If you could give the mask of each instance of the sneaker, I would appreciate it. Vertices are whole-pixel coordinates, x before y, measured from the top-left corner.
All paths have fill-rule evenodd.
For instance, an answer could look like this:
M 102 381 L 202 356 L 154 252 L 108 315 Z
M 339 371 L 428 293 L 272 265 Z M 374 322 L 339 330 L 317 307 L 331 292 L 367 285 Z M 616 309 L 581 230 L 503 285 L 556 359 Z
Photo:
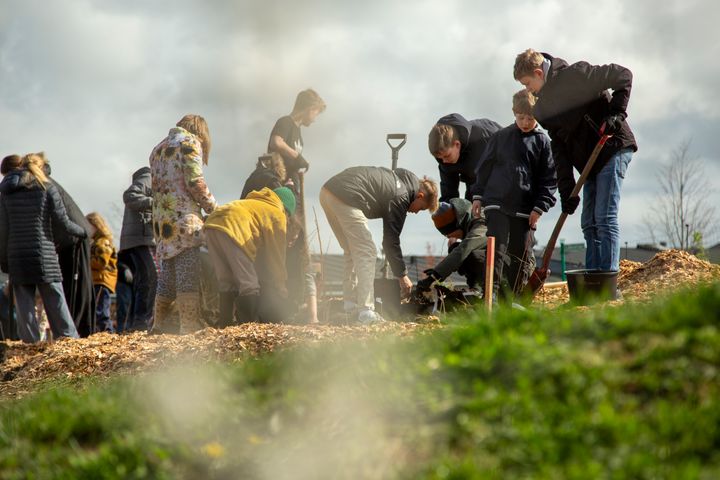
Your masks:
M 358 314 L 358 322 L 364 325 L 369 325 L 384 322 L 385 320 L 381 317 L 382 316 L 373 310 L 365 309 Z

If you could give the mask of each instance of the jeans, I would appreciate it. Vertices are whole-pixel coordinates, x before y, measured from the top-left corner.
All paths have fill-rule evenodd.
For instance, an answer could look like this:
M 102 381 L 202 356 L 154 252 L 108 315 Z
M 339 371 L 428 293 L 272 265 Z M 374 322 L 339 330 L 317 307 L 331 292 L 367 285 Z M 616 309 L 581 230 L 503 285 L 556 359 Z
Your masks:
M 118 275 L 116 287 L 116 329 L 117 333 L 123 333 L 130 325 L 133 300 L 133 288 L 132 283 L 125 282 L 124 268 L 128 268 L 132 273 L 132 259 L 127 250 L 124 250 L 118 253 Z
M 35 300 L 36 290 L 40 293 L 52 332 L 55 338 L 65 337 L 78 338 L 79 336 L 65 300 L 64 292 L 61 282 L 13 285 L 17 309 L 18 333 L 21 340 L 27 343 L 35 343 L 40 341 L 40 335 L 35 306 Z
M 104 332 L 113 333 L 115 332 L 110 314 L 110 290 L 106 287 L 102 285 L 94 285 L 94 290 L 96 302 L 96 332 Z
M 588 178 L 583 189 L 583 206 L 581 218 L 581 225 L 586 242 L 586 268 L 591 270 L 612 271 L 619 271 L 620 246 L 618 214 L 620 199 L 620 190 L 633 154 L 632 149 L 623 149 L 614 154 L 594 178 Z

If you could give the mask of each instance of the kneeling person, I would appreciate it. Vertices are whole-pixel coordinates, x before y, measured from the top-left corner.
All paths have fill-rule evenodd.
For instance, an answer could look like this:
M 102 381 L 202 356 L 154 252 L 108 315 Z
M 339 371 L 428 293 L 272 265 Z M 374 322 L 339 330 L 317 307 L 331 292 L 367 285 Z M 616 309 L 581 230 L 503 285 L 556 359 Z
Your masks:
M 483 283 L 484 275 L 487 239 L 486 234 L 487 230 L 484 217 L 475 218 L 472 214 L 472 204 L 467 199 L 455 198 L 440 204 L 438 210 L 432 215 L 432 219 L 438 231 L 447 237 L 461 241 L 450 245 L 448 255 L 433 268 L 425 270 L 426 278 L 418 281 L 417 291 L 421 293 L 430 290 L 433 283 L 437 281 L 443 281 L 453 273 L 457 272 L 465 277 L 468 287 L 473 288 Z
M 288 218 L 294 214 L 296 206 L 295 195 L 286 186 L 272 190 L 267 188 L 249 193 L 246 199 L 233 201 L 216 209 L 206 220 L 205 229 L 209 255 L 217 276 L 219 291 L 219 328 L 234 324 L 235 313 L 240 322 L 256 322 L 259 305 L 260 283 L 255 263 L 260 254 L 264 260 L 269 284 L 276 286 L 279 297 L 287 298 L 285 261 L 286 237 Z

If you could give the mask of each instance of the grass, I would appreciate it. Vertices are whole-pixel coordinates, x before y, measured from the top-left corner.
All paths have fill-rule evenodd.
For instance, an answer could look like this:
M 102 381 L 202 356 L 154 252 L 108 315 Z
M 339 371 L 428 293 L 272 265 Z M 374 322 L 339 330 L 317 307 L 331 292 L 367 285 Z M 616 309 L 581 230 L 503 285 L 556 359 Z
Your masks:
M 720 285 L 715 284 L 656 300 L 655 304 L 593 309 L 519 312 L 501 309 L 490 319 L 479 313 L 453 317 L 448 328 L 413 338 L 302 347 L 219 366 L 178 365 L 172 372 L 106 381 L 90 379 L 78 387 L 56 386 L 0 407 L 0 478 L 209 478 L 425 478 L 432 479 L 507 478 L 589 479 L 720 478 Z

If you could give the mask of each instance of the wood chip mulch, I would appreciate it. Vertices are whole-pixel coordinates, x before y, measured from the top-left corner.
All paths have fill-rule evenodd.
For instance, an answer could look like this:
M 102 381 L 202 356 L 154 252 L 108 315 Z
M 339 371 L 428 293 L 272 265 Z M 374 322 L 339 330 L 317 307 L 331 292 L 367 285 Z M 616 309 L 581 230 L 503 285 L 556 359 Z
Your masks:
M 426 332 L 441 325 L 436 317 L 429 317 L 420 322 L 406 323 L 387 322 L 369 327 L 340 325 L 315 325 L 303 326 L 268 324 L 247 324 L 220 330 L 208 328 L 190 335 L 151 335 L 141 332 L 126 335 L 98 334 L 79 340 L 64 339 L 56 342 L 31 345 L 10 341 L 0 342 L 0 398 L 22 396 L 32 391 L 42 382 L 48 379 L 73 381 L 79 377 L 138 373 L 169 365 L 186 358 L 202 361 L 221 360 L 229 362 L 247 355 L 253 355 L 300 343 L 328 342 L 349 338 L 364 340 L 386 335 L 405 336 Z M 720 266 L 711 264 L 683 251 L 669 250 L 661 252 L 645 264 L 623 260 L 618 278 L 618 286 L 625 300 L 646 301 L 658 294 L 706 281 L 720 278 Z M 569 301 L 567 286 L 541 289 L 533 303 L 553 308 Z

